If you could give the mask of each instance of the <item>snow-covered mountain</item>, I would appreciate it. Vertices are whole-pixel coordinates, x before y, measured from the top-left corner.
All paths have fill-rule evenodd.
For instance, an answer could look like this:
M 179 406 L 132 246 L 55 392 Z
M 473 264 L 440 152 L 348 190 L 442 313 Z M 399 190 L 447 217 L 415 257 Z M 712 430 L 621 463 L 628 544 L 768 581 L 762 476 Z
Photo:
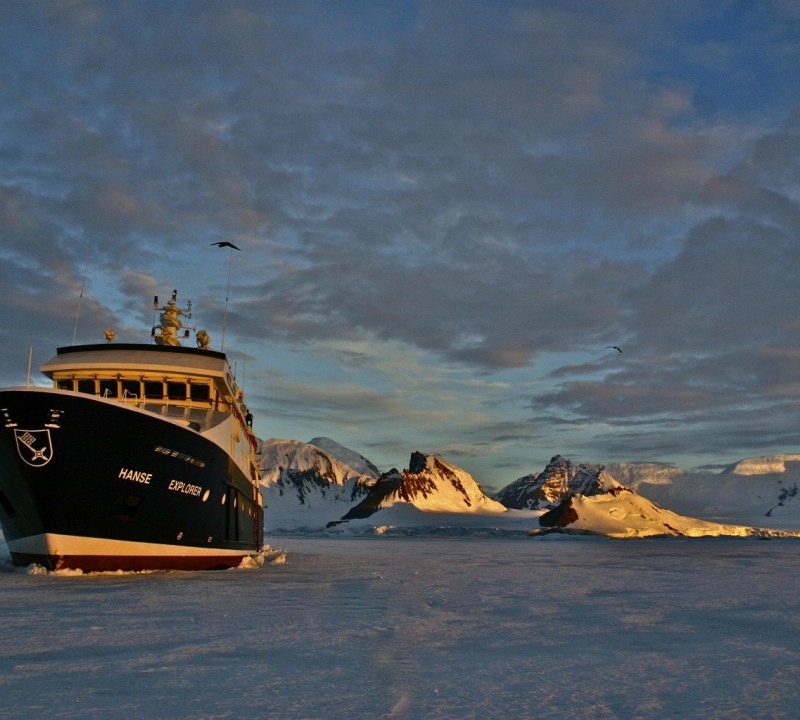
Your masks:
M 508 509 L 500 503 L 488 497 L 469 473 L 437 456 L 414 452 L 411 456 L 408 469 L 401 472 L 393 470 L 380 477 L 362 501 L 348 512 L 343 519 L 365 518 L 381 510 L 400 504 L 406 504 L 425 512 L 440 513 L 503 513 Z
M 313 444 L 290 440 L 266 440 L 260 446 L 262 491 L 267 509 L 265 520 L 267 530 L 316 529 L 337 525 L 341 521 L 367 517 L 390 508 L 409 508 L 403 516 L 418 525 L 424 516 L 444 515 L 508 514 L 508 508 L 488 497 L 469 473 L 438 456 L 412 452 L 408 469 L 401 472 L 394 469 L 376 478 L 376 466 L 359 454 L 329 439 L 315 438 Z
M 800 454 L 784 454 L 758 457 L 741 460 L 729 466 L 723 470 L 723 474 L 753 475 L 778 474 L 791 471 L 796 471 L 800 470 Z
M 553 508 L 568 496 L 578 494 L 589 496 L 599 494 L 621 485 L 602 465 L 575 464 L 559 455 L 555 455 L 541 473 L 523 476 L 495 494 L 494 498 L 508 508 L 519 509 L 544 509 Z
M 745 459 L 731 465 L 720 472 L 688 472 L 675 468 L 654 472 L 645 464 L 605 466 L 623 483 L 662 506 L 683 514 L 711 519 L 721 522 L 780 528 L 800 528 L 800 455 L 788 454 Z M 626 468 L 626 474 L 616 475 L 618 468 Z
M 723 524 L 683 516 L 660 507 L 646 498 L 625 487 L 619 486 L 606 492 L 589 497 L 578 494 L 569 497 L 554 509 L 548 511 L 539 518 L 540 527 L 544 528 L 625 538 L 648 537 L 665 535 L 690 537 L 747 536 L 771 537 L 789 535 L 784 531 L 766 530 L 753 527 Z
M 634 462 L 628 463 L 616 462 L 604 464 L 605 470 L 624 486 L 633 487 L 642 482 L 650 484 L 669 484 L 686 478 L 688 472 L 672 464 L 648 462 Z
M 658 463 L 609 463 L 604 465 L 576 464 L 557 455 L 542 472 L 524 476 L 493 495 L 508 507 L 517 508 L 546 509 L 551 508 L 569 494 L 591 495 L 613 486 L 605 479 L 592 490 L 592 479 L 609 478 L 662 506 L 687 516 L 705 518 L 726 524 L 793 529 L 800 528 L 800 454 L 787 454 L 742 460 L 718 472 L 689 472 L 673 465 Z M 590 487 L 588 493 L 579 487 L 587 481 Z
M 362 473 L 315 445 L 294 440 L 272 440 L 263 441 L 259 447 L 262 493 L 267 510 L 264 521 L 267 529 L 284 529 L 296 527 L 316 527 L 323 526 L 332 519 L 338 518 L 366 495 L 369 487 L 376 481 L 374 476 Z
M 577 464 L 557 454 L 541 472 L 521 477 L 490 498 L 470 474 L 438 456 L 412 452 L 407 471 L 394 470 L 379 476 L 378 468 L 362 455 L 326 438 L 315 438 L 309 444 L 293 440 L 270 440 L 260 443 L 263 494 L 267 508 L 266 531 L 284 529 L 317 529 L 344 521 L 388 522 L 395 516 L 415 525 L 440 524 L 443 517 L 474 518 L 467 523 L 473 528 L 480 517 L 513 521 L 516 528 L 527 519 L 535 526 L 541 513 L 557 507 L 571 498 L 584 509 L 584 524 L 600 518 L 587 512 L 590 498 L 599 498 L 597 507 L 608 510 L 607 517 L 630 518 L 647 516 L 646 526 L 657 526 L 667 512 L 689 519 L 693 528 L 706 521 L 716 526 L 800 529 L 800 453 L 742 460 L 719 472 L 688 472 L 671 465 L 652 463 Z M 610 514 L 612 497 L 627 506 Z M 637 534 L 639 530 L 622 530 L 616 525 L 617 534 Z M 643 511 L 642 502 L 658 509 Z M 636 499 L 630 499 L 628 489 L 635 491 Z
M 320 437 L 315 437 L 309 441 L 308 445 L 312 445 L 321 449 L 330 456 L 337 459 L 358 473 L 362 475 L 373 477 L 377 479 L 381 474 L 380 470 L 370 461 L 362 455 L 343 446 L 330 438 Z

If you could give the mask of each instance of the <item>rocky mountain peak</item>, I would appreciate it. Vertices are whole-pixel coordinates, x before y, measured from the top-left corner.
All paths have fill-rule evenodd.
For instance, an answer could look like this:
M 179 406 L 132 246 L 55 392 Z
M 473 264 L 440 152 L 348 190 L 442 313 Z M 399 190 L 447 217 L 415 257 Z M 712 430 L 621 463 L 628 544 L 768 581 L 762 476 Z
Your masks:
M 344 519 L 368 516 L 378 510 L 399 503 L 407 503 L 421 510 L 436 512 L 502 512 L 506 508 L 486 496 L 482 489 L 469 473 L 436 455 L 429 455 L 416 451 L 411 454 L 408 469 L 400 473 L 396 471 L 382 475 L 363 500 L 346 515 Z
M 555 455 L 541 473 L 523 476 L 497 493 L 494 497 L 506 507 L 516 509 L 545 509 L 554 508 L 566 498 L 578 494 L 589 496 L 606 492 L 613 488 L 622 487 L 605 469 L 604 465 L 576 464 L 560 455 Z

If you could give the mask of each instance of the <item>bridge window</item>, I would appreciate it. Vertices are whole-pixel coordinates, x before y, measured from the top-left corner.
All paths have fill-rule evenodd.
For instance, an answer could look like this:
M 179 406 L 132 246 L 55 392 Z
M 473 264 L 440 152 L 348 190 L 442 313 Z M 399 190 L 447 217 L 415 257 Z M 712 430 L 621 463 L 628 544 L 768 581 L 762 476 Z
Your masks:
M 163 383 L 159 381 L 144 381 L 144 394 L 146 398 L 153 399 L 163 399 L 164 391 Z
M 101 397 L 117 398 L 117 380 L 99 380 L 99 393 Z
M 141 392 L 139 380 L 122 380 L 121 383 L 122 398 L 138 398 Z
M 73 381 L 70 379 L 59 379 L 56 383 L 57 389 L 73 391 Z
M 190 385 L 190 392 L 191 400 L 202 402 L 210 402 L 210 386 L 206 384 L 193 384 Z
M 77 381 L 77 390 L 82 393 L 95 394 L 95 383 L 94 379 L 82 379 Z
M 186 386 L 186 382 L 167 382 L 167 391 L 169 399 L 176 400 L 185 400 L 187 397 Z

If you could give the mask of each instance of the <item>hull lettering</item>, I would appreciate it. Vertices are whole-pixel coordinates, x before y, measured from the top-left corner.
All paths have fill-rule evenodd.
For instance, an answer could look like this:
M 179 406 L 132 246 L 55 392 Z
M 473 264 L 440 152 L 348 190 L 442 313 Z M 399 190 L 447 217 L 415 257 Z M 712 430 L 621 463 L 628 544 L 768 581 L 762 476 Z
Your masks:
M 195 497 L 199 497 L 202 491 L 202 487 L 172 479 L 169 484 L 168 489 L 172 491 L 190 495 Z
M 144 471 L 134 470 L 126 468 L 121 468 L 118 475 L 118 478 L 127 480 L 143 484 L 149 484 L 152 478 L 152 474 Z

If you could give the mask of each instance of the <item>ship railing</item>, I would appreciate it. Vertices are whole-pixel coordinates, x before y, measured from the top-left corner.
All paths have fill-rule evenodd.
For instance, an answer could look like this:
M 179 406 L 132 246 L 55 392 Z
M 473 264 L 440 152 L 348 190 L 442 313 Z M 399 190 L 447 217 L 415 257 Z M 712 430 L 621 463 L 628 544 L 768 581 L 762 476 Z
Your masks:
M 150 412 L 182 422 L 198 431 L 215 426 L 224 420 L 229 414 L 218 412 L 208 407 L 202 408 L 194 408 L 186 406 L 168 405 L 158 403 L 142 402 L 139 407 Z
M 187 413 L 194 411 L 215 411 L 224 414 L 230 414 L 229 406 L 225 402 L 216 403 L 211 400 L 199 400 L 187 398 L 174 398 L 167 396 L 146 396 L 141 397 L 134 393 L 124 393 L 120 396 L 106 395 L 102 397 L 114 399 L 123 404 L 150 409 L 156 407 L 183 410 Z

